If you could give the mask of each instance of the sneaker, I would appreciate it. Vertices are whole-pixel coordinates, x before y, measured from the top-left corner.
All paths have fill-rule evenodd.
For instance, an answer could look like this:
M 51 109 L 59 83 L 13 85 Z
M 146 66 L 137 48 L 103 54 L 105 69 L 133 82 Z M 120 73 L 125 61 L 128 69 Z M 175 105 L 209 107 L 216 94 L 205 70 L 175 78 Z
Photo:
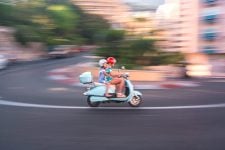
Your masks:
M 109 94 L 104 94 L 105 97 L 110 98 L 108 97 L 113 97 L 113 95 Z
M 126 96 L 125 95 L 121 93 L 117 93 L 117 98 L 125 98 Z

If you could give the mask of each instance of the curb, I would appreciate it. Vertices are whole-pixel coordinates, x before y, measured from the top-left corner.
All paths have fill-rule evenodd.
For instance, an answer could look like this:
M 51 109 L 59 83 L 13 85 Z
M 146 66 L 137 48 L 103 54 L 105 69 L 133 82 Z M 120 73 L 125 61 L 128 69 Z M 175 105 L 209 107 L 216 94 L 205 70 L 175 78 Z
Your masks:
M 40 58 L 38 59 L 26 61 L 20 61 L 9 63 L 9 66 L 13 66 L 24 65 L 30 65 L 38 63 L 44 62 L 49 60 L 49 58 Z
M 170 89 L 174 88 L 191 87 L 198 87 L 199 85 L 199 83 L 191 81 L 164 81 L 166 82 L 155 83 L 151 83 L 147 82 L 142 84 L 133 82 L 134 84 L 134 88 L 137 89 L 143 89 L 141 90 L 148 89 Z M 49 72 L 47 78 L 51 80 L 57 81 L 59 83 L 66 84 L 70 86 L 77 87 L 86 87 L 88 86 L 80 83 L 79 82 L 79 81 L 71 77 L 66 76 L 66 75 L 59 72 L 53 73 L 54 72 Z
M 134 87 L 136 89 L 170 89 L 174 88 L 191 87 L 196 87 L 200 85 L 199 83 L 192 81 L 145 81 L 147 82 L 141 81 L 133 81 Z M 79 83 L 79 79 L 74 77 L 78 77 L 78 71 L 77 74 L 71 74 L 71 72 L 69 68 L 74 65 L 71 65 L 70 66 L 62 68 L 58 68 L 51 70 L 47 72 L 48 79 L 57 81 L 57 82 L 69 85 L 75 87 L 87 87 L 87 85 L 82 85 L 84 84 Z M 79 64 L 75 65 L 77 68 L 82 68 L 88 65 L 92 65 L 92 63 L 87 63 L 89 64 Z
M 10 62 L 7 67 L 1 70 L 0 71 L 0 76 L 3 75 L 17 71 L 19 70 L 17 69 L 21 70 L 24 70 L 23 66 L 24 67 L 25 67 L 37 64 L 41 64 L 50 60 L 47 58 L 43 58 L 41 59 L 32 60 L 28 61 L 24 61 Z
M 152 84 L 144 85 L 138 84 L 134 84 L 134 89 L 142 90 L 140 89 L 144 90 L 145 88 L 146 90 L 149 89 L 153 89 L 151 90 L 156 89 L 154 90 L 161 89 L 167 89 L 162 87 L 161 86 Z M 80 83 L 75 83 L 73 84 L 72 85 L 72 86 L 77 87 L 86 87 L 88 86 Z

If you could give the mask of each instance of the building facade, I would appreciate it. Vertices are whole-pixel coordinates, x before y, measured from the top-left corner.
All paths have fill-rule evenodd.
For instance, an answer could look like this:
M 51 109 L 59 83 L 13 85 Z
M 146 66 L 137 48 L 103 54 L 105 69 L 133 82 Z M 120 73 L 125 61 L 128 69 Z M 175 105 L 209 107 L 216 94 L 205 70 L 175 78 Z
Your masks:
M 200 52 L 209 54 L 214 53 L 225 53 L 225 42 L 224 38 L 225 34 L 225 15 L 223 10 L 225 10 L 225 0 L 195 0 L 191 1 L 183 0 L 166 0 L 167 9 L 175 4 L 179 9 L 174 9 L 174 11 L 169 18 L 164 17 L 161 22 L 160 26 L 161 26 L 167 31 L 166 35 L 168 42 L 167 51 L 180 51 L 186 53 L 191 53 Z
M 119 0 L 94 0 L 96 1 L 90 0 L 71 0 L 75 3 L 74 4 L 78 6 L 86 12 L 92 14 L 98 15 L 103 17 L 105 19 L 111 24 L 113 28 L 124 28 L 124 23 L 128 22 L 127 21 L 127 19 L 130 15 L 129 14 L 129 7 L 123 3 Z
M 199 33 L 199 48 L 201 52 L 208 53 L 208 54 L 215 53 L 225 53 L 225 38 L 224 40 L 225 32 L 225 16 L 224 12 L 225 8 L 225 1 L 223 0 L 201 0 L 199 3 Z
M 154 28 L 153 18 L 154 19 L 153 11 L 149 10 L 150 11 L 142 11 L 132 10 L 132 8 L 121 0 L 94 0 L 96 1 L 90 0 L 73 0 L 74 4 L 78 6 L 86 12 L 92 14 L 98 15 L 102 17 L 108 21 L 114 29 L 121 29 L 126 30 L 128 35 L 135 36 L 145 36 L 149 35 Z

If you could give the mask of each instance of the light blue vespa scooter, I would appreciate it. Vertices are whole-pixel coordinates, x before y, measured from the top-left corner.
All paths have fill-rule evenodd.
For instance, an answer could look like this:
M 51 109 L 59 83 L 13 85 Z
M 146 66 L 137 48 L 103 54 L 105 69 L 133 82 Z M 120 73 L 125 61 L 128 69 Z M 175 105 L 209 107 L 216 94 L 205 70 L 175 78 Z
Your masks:
M 121 76 L 125 79 L 125 93 L 126 97 L 124 98 L 117 98 L 116 95 L 115 90 L 115 86 L 112 85 L 109 89 L 109 93 L 116 96 L 114 96 L 109 98 L 104 96 L 106 90 L 106 86 L 104 84 L 93 82 L 93 80 L 91 72 L 83 72 L 79 77 L 81 83 L 84 84 L 88 84 L 87 90 L 83 93 L 86 97 L 87 95 L 87 102 L 90 107 L 97 107 L 101 104 L 99 103 L 116 102 L 118 103 L 123 102 L 128 102 L 129 105 L 133 107 L 139 107 L 142 102 L 142 94 L 138 91 L 134 90 L 134 89 L 133 85 L 129 79 L 128 80 L 129 75 L 130 74 L 126 73 Z

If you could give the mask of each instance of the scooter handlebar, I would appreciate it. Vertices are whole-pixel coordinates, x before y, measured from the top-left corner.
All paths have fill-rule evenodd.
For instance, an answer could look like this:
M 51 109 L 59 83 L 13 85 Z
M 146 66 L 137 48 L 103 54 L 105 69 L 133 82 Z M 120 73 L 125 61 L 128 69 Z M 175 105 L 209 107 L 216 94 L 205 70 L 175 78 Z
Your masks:
M 127 78 L 129 77 L 129 73 L 127 72 L 120 75 L 122 76 L 120 77 Z

